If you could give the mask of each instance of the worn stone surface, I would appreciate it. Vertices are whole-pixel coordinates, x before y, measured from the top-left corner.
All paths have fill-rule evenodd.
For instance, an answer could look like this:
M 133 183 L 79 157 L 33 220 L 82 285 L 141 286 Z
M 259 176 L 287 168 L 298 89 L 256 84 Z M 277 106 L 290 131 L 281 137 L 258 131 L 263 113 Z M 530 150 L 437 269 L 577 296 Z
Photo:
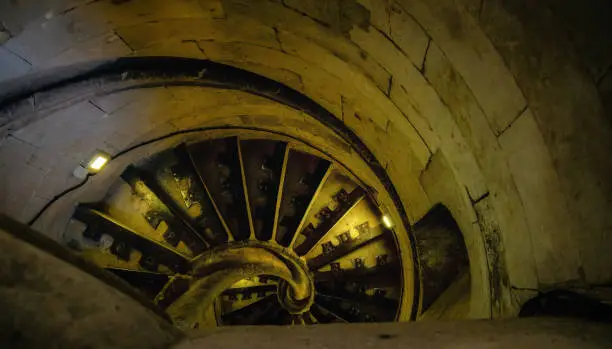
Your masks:
M 422 69 L 426 51 L 430 43 L 430 39 L 427 34 L 418 22 L 409 15 L 402 7 L 398 1 L 393 1 L 390 6 L 389 15 L 389 36 L 393 41 L 410 59 L 417 68 Z
M 457 185 L 457 180 L 443 152 L 439 151 L 434 154 L 430 163 L 420 176 L 420 181 L 431 203 L 439 203 L 448 208 L 461 230 L 469 259 L 469 274 L 470 274 L 467 311 L 466 318 L 490 318 L 491 314 L 489 273 L 487 265 L 486 252 L 480 228 L 476 223 L 477 219 L 469 197 L 466 192 Z M 438 315 L 446 315 L 445 311 Z
M 213 40 L 221 42 L 243 42 L 264 47 L 278 48 L 278 42 L 276 39 L 274 29 L 254 23 L 245 26 L 245 23 L 233 22 L 225 20 L 210 20 L 195 18 L 193 19 L 172 19 L 145 23 L 121 28 L 117 29 L 117 34 L 134 50 L 140 50 L 148 47 L 156 43 L 166 41 L 173 38 L 179 38 L 183 41 Z
M 562 194 L 557 174 L 554 170 L 552 161 L 531 112 L 528 110 L 498 139 L 508 159 L 509 168 L 515 179 L 517 187 L 525 207 L 527 221 L 532 232 L 531 237 L 534 250 L 539 252 L 534 254 L 540 284 L 554 284 L 556 280 L 577 281 L 583 272 L 581 262 L 581 251 L 575 247 L 573 234 L 565 200 Z M 538 173 L 540 176 L 533 176 L 532 173 Z M 539 213 L 544 210 L 547 214 Z M 557 251 L 564 251 L 560 255 Z
M 365 347 L 406 348 L 450 348 L 460 346 L 479 349 L 492 348 L 507 349 L 516 348 L 535 349 L 552 347 L 561 349 L 580 348 L 590 349 L 599 348 L 608 348 L 611 342 L 609 325 L 575 321 L 544 319 L 532 320 L 480 321 L 462 321 L 407 323 L 369 324 L 338 324 L 322 326 L 291 327 L 223 328 L 199 334 L 200 338 L 189 339 L 175 346 L 174 349 L 201 349 L 211 347 L 221 347 L 229 349 L 241 348 L 248 342 L 254 349 L 276 347 L 309 348 L 361 348 Z
M 505 257 L 506 253 L 505 244 L 500 230 L 499 223 L 494 220 L 496 216 L 494 209 L 491 205 L 491 200 L 488 195 L 472 205 L 477 217 L 478 225 L 482 234 L 486 256 L 486 261 L 489 272 L 489 276 L 491 307 L 491 317 L 496 318 L 516 316 L 520 308 L 520 304 L 512 304 L 511 287 Z M 528 245 L 529 241 L 522 244 Z
M 5 250 L 0 258 L 0 286 L 1 301 L 4 311 L 0 317 L 0 346 L 7 348 L 65 348 L 69 347 L 92 348 L 165 348 L 178 340 L 180 335 L 169 322 L 159 317 L 152 311 L 107 283 L 84 270 L 57 257 L 32 245 L 32 241 L 41 241 L 47 244 L 56 244 L 50 240 L 41 240 L 41 236 L 31 236 L 34 232 L 16 231 L 6 223 L 6 218 L 2 217 L 0 232 L 0 242 Z M 71 253 L 57 246 L 52 246 L 57 253 L 64 253 L 67 257 Z M 16 238 L 8 233 L 7 229 L 13 229 L 12 234 L 22 234 L 21 239 Z
M 516 84 L 513 77 L 507 69 L 502 58 L 473 17 L 466 12 L 456 8 L 450 0 L 445 0 L 434 3 L 410 1 L 403 1 L 405 9 L 415 17 L 419 19 L 420 23 L 448 57 L 471 89 L 488 118 L 492 128 L 497 134 L 505 128 L 517 117 L 525 106 L 526 102 L 521 91 Z
M 329 26 L 333 29 L 343 34 L 347 34 L 355 26 L 367 27 L 370 22 L 370 11 L 356 0 L 330 0 L 321 2 L 316 0 L 283 0 L 283 4 L 288 7 L 296 10 Z
M 460 74 L 456 71 L 448 59 L 436 44 L 432 44 L 428 51 L 425 76 L 448 106 L 460 131 L 466 138 L 487 182 L 490 194 L 489 203 L 496 207 L 496 216 L 494 220 L 499 221 L 506 251 L 505 256 L 507 272 L 511 282 L 515 287 L 530 288 L 537 288 L 537 277 L 535 268 L 526 265 L 534 265 L 533 256 L 539 252 L 532 248 L 529 228 L 524 217 L 524 207 L 498 141 L 481 107 Z M 472 201 L 480 198 L 470 194 Z
M 120 37 L 113 32 L 109 32 L 95 37 L 71 47 L 59 53 L 51 59 L 40 63 L 40 67 L 51 68 L 59 66 L 67 66 L 93 60 L 101 60 L 130 55 L 132 50 Z
M 2 144 L 0 152 L 0 178 L 2 178 L 0 189 L 0 209 L 5 213 L 15 217 L 21 217 L 22 213 L 26 208 L 27 202 L 33 195 L 33 188 L 38 188 L 45 174 L 44 170 L 31 165 L 29 162 L 33 155 L 38 149 L 33 145 L 13 137 L 8 137 Z
M 406 64 L 406 57 L 399 51 L 393 49 L 393 44 L 376 32 L 366 32 L 359 29 L 351 31 L 352 38 L 363 48 L 372 52 L 376 51 L 376 47 L 384 44 L 388 46 L 387 50 L 380 50 L 374 57 L 387 69 L 393 73 L 393 83 L 391 87 L 390 98 L 402 111 L 406 118 L 413 123 L 430 149 L 435 150 L 440 147 L 453 154 L 448 158 L 455 163 L 455 168 L 462 181 L 476 197 L 486 192 L 486 187 L 480 177 L 479 170 L 475 167 L 474 160 L 469 152 L 465 151 L 467 147 L 463 138 L 455 131 L 456 126 L 450 116 L 448 108 L 443 104 L 434 90 L 413 65 Z
M 469 269 L 468 255 L 463 236 L 450 211 L 444 206 L 440 204 L 433 207 L 414 227 L 414 231 L 417 253 L 419 260 L 423 294 L 421 302 L 421 312 L 426 312 L 452 284 L 459 280 Z
M 612 224 L 608 209 L 612 186 L 607 178 L 612 168 L 612 160 L 606 151 L 612 147 L 612 127 L 606 120 L 593 80 L 581 67 L 577 54 L 570 43 L 563 41 L 564 36 L 557 33 L 551 13 L 547 11 L 534 12 L 532 7 L 510 1 L 491 1 L 485 2 L 481 19 L 484 28 L 505 60 L 529 102 L 534 117 L 558 175 L 561 191 L 571 215 L 572 232 L 576 232 L 572 238 L 580 252 L 586 277 L 596 282 L 611 279 L 608 266 L 612 264 L 612 256 L 603 252 L 602 247 L 610 244 L 609 228 Z M 582 234 L 587 230 L 594 234 Z
M 4 80 L 8 80 L 22 76 L 26 74 L 31 68 L 31 64 L 26 61 L 14 53 L 8 50 L 4 47 L 0 46 L 0 67 L 2 67 L 0 70 L 0 81 Z
M 418 320 L 421 321 L 439 321 L 456 320 L 469 318 L 470 306 L 470 273 L 466 270 L 462 275 L 445 290 L 425 313 L 421 314 Z

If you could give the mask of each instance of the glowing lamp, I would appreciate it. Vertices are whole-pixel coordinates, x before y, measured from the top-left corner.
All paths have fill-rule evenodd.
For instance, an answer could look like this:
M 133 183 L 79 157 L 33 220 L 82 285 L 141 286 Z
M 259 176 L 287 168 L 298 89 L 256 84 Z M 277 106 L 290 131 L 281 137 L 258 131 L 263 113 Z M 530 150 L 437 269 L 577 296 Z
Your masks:
M 101 170 L 108 162 L 110 159 L 108 155 L 104 154 L 96 154 L 89 162 L 87 166 L 87 167 L 90 171 L 97 172 Z
M 388 215 L 386 215 L 386 214 L 382 216 L 382 220 L 383 224 L 386 228 L 391 229 L 393 227 L 393 223 L 391 219 Z

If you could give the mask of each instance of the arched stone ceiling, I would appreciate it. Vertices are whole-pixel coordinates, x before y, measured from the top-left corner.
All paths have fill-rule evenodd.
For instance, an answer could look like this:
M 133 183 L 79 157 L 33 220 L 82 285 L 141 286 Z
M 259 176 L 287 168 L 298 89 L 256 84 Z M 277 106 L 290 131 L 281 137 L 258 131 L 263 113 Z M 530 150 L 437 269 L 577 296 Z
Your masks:
M 26 73 L 44 74 L 46 80 L 69 73 L 76 64 L 111 61 L 119 57 L 171 56 L 211 60 L 254 72 L 284 84 L 315 100 L 352 131 L 383 165 L 399 195 L 411 223 L 417 221 L 436 203 L 441 202 L 450 208 L 465 236 L 472 263 L 472 287 L 492 296 L 493 305 L 472 303 L 473 317 L 512 315 L 519 289 L 611 282 L 610 196 L 612 187 L 607 179 L 612 159 L 607 154 L 612 138 L 596 85 L 605 79 L 606 50 L 585 50 L 585 60 L 558 28 L 553 15 L 541 8 L 510 6 L 510 1 L 339 0 L 335 1 L 263 0 L 133 0 L 129 1 L 33 0 L 0 4 L 1 37 L 0 79 L 16 79 L 4 85 L 6 92 L 39 80 Z M 80 160 L 98 147 L 113 153 L 137 142 L 169 132 L 196 127 L 246 123 L 298 135 L 313 119 L 264 98 L 233 91 L 161 87 L 104 95 L 97 93 L 76 102 L 74 89 L 60 89 L 53 95 L 34 95 L 0 111 L 1 210 L 25 221 L 62 190 L 75 184 L 71 172 Z M 351 156 L 350 147 L 314 125 L 308 133 L 319 146 Z M 278 119 L 283 114 L 291 114 L 291 124 Z M 72 75 L 88 70 L 81 65 Z

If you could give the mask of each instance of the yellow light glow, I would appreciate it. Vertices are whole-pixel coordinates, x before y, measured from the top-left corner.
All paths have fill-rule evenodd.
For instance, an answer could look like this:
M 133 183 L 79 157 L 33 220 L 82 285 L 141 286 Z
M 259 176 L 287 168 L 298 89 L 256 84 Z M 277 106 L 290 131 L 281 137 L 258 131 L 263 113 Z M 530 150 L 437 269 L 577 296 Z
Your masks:
M 107 156 L 97 154 L 90 162 L 88 168 L 91 170 L 95 171 L 99 171 L 108 163 L 109 159 Z
M 389 229 L 393 227 L 393 224 L 389 216 L 387 215 L 383 215 L 382 220 L 385 227 Z

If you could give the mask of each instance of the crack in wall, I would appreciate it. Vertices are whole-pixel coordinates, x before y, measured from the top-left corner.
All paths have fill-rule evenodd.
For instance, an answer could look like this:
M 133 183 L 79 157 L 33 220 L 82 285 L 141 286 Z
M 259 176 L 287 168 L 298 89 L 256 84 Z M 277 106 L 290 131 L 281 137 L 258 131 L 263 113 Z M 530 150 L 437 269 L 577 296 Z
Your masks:
M 307 13 L 300 11 L 300 10 L 290 6 L 290 5 L 286 3 L 286 0 L 282 0 L 280 3 L 282 6 L 305 17 L 307 17 L 321 25 L 327 28 L 332 28 L 329 24 L 322 21 L 307 14 Z
M 136 50 L 120 35 L 118 31 L 116 31 L 116 30 L 112 32 L 126 45 L 126 46 L 131 52 L 135 52 Z
M 404 50 L 388 35 L 384 32 L 377 28 L 373 26 L 369 27 L 375 30 L 379 33 L 389 42 L 393 45 L 395 49 L 399 51 L 406 59 L 408 61 L 418 70 L 420 71 L 419 67 L 412 61 Z M 428 35 L 426 36 L 431 40 Z
M 198 50 L 202 53 L 204 57 L 208 57 L 208 56 L 205 51 L 201 46 L 197 40 L 184 40 L 181 42 L 186 43 L 191 43 L 195 45 Z
M 23 62 L 27 64 L 31 67 L 34 66 L 32 62 L 23 56 L 5 46 L 5 45 L 0 46 L 3 48 L 9 53 L 13 55 L 19 59 Z
M 402 6 L 397 2 L 395 2 L 395 6 L 396 4 L 403 13 L 404 13 L 414 21 L 414 23 L 416 23 L 424 34 L 430 39 L 431 39 L 429 32 L 420 22 L 413 14 L 408 11 Z
M 433 155 L 433 154 L 432 150 L 422 134 L 421 134 L 420 130 L 416 127 L 410 119 L 395 102 L 390 97 L 389 101 L 396 107 L 399 112 L 403 117 L 410 125 L 418 136 L 421 141 L 427 149 L 430 156 L 430 160 Z M 400 84 L 399 86 L 406 95 L 410 95 L 404 86 Z
M 27 141 L 12 133 L 7 134 L 7 138 L 12 138 L 16 140 L 21 143 L 25 144 L 32 147 L 36 149 L 40 149 L 40 147 L 32 143 Z
M 279 29 L 275 26 L 272 27 L 275 35 L 275 38 L 279 46 L 280 51 L 286 54 L 288 54 L 284 48 L 281 40 L 280 37 Z
M 97 104 L 92 100 L 89 100 L 88 103 L 92 105 L 95 108 L 101 112 L 105 114 L 108 114 L 108 112 L 106 111 Z
M 498 138 L 502 136 L 507 130 L 511 128 L 514 123 L 522 116 L 526 113 L 529 107 L 528 103 L 527 105 L 520 110 L 517 115 L 513 118 L 509 124 L 500 131 L 495 133 Z
M 468 188 L 467 187 L 464 187 L 467 195 L 472 205 L 478 204 L 480 202 L 488 197 L 489 197 L 490 193 L 489 191 L 486 192 L 480 196 L 474 199 L 470 193 Z
M 425 77 L 426 71 L 426 66 L 427 58 L 432 41 L 432 39 L 428 37 L 428 40 L 425 52 L 424 53 L 421 65 L 421 69 L 419 69 L 419 70 L 425 79 L 427 78 Z

